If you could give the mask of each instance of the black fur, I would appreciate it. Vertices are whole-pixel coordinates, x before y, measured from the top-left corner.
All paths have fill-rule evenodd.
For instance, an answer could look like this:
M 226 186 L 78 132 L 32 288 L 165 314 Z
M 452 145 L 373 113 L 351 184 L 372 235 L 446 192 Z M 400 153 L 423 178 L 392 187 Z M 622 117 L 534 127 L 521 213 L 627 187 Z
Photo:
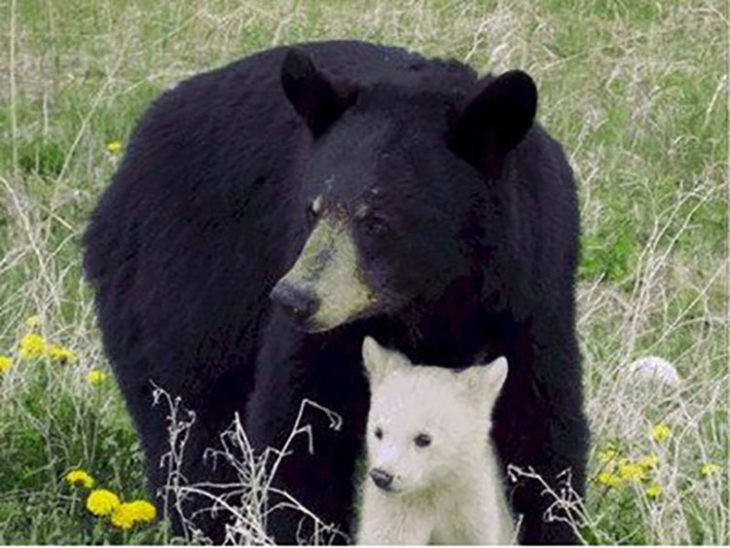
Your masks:
M 327 420 L 313 416 L 315 455 L 308 456 L 303 442 L 281 468 L 278 483 L 325 520 L 351 527 L 355 461 L 361 453 L 369 396 L 360 361 L 361 340 L 367 334 L 406 353 L 413 362 L 460 367 L 506 355 L 511 370 L 494 414 L 494 440 L 501 462 L 533 467 L 550 481 L 565 468 L 572 467 L 575 490 L 583 493 L 588 434 L 583 411 L 580 360 L 575 336 L 574 277 L 579 229 L 575 185 L 562 148 L 533 119 L 536 103 L 535 85 L 523 72 L 478 79 L 473 70 L 459 63 L 425 59 L 403 50 L 357 42 L 322 42 L 269 50 L 184 82 L 155 101 L 134 133 L 121 166 L 93 214 L 84 240 L 86 272 L 95 288 L 104 345 L 143 442 L 151 488 L 165 484 L 157 462 L 168 447 L 162 411 L 151 409 L 150 379 L 177 396 L 198 413 L 183 467 L 189 480 L 231 481 L 232 477 L 201 462 L 203 448 L 214 445 L 236 410 L 244 415 L 250 436 L 258 448 L 283 444 L 304 396 L 336 411 L 345 418 L 342 432 L 327 430 Z M 269 298 L 270 291 L 295 261 L 312 226 L 305 211 L 326 182 L 325 207 L 336 207 L 350 222 L 366 280 L 382 299 L 368 317 L 320 334 L 304 334 Z M 567 526 L 543 523 L 542 515 L 549 501 L 535 484 L 508 487 L 514 510 L 524 514 L 523 543 L 569 542 L 575 540 Z M 293 542 L 298 522 L 282 511 L 272 515 L 268 526 L 278 542 Z M 221 525 L 213 519 L 202 524 L 220 541 Z M 357 219 L 354 210 L 367 203 L 368 215 Z

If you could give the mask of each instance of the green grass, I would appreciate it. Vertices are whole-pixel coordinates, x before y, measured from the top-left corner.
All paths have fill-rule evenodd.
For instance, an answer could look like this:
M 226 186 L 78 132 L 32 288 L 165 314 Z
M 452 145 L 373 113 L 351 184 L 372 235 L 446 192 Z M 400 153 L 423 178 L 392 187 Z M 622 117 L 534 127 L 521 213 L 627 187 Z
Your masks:
M 583 532 L 588 541 L 632 543 L 730 543 L 728 476 L 728 208 L 727 161 L 728 148 L 727 5 L 719 0 L 650 2 L 558 0 L 348 2 L 344 1 L 235 2 L 231 0 L 175 1 L 4 0 L 0 22 L 0 132 L 0 352 L 14 357 L 14 367 L 0 378 L 0 543 L 161 542 L 167 539 L 163 526 L 141 527 L 124 534 L 86 514 L 80 492 L 63 484 L 63 472 L 80 466 L 127 499 L 144 496 L 140 452 L 118 391 L 110 380 L 95 388 L 85 383 L 90 368 L 105 368 L 89 290 L 81 278 L 79 242 L 87 216 L 119 160 L 105 149 L 110 140 L 124 142 L 147 104 L 161 91 L 188 76 L 273 45 L 316 39 L 351 37 L 399 45 L 431 55 L 466 60 L 482 71 L 523 67 L 535 77 L 541 93 L 540 120 L 565 145 L 579 181 L 584 235 L 579 290 L 579 327 L 586 372 L 587 407 L 597 450 L 613 442 L 632 459 L 655 451 L 661 459 L 652 477 L 665 491 L 654 501 L 645 496 L 643 483 L 607 488 L 594 480 L 602 465 L 594 454 Z M 76 351 L 77 363 L 18 359 L 16 349 L 31 314 L 42 316 L 41 334 Z M 676 363 L 683 380 L 679 390 L 658 390 L 634 384 L 626 368 L 635 358 L 652 354 Z M 662 422 L 672 427 L 673 437 L 661 444 L 650 440 L 649 426 Z M 707 461 L 724 465 L 723 473 L 703 478 L 698 468 Z

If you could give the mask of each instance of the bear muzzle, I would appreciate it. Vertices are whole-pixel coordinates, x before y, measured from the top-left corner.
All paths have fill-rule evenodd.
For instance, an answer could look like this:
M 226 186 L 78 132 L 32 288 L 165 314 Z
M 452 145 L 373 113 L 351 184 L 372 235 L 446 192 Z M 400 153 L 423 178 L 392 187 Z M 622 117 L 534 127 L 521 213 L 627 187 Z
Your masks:
M 316 313 L 320 306 L 320 302 L 314 292 L 303 286 L 295 286 L 281 279 L 271 292 L 270 297 L 282 306 L 295 320 L 298 324 L 306 324 L 309 319 Z
M 316 333 L 328 331 L 342 325 L 373 314 L 377 309 L 377 300 L 372 290 L 364 280 L 361 272 L 359 252 L 349 227 L 341 219 L 324 217 L 316 225 L 292 267 L 277 283 L 270 295 L 272 299 L 282 305 L 295 321 L 298 329 L 308 333 Z
M 372 468 L 369 474 L 371 479 L 377 487 L 385 491 L 390 491 L 393 483 L 394 476 L 381 468 Z

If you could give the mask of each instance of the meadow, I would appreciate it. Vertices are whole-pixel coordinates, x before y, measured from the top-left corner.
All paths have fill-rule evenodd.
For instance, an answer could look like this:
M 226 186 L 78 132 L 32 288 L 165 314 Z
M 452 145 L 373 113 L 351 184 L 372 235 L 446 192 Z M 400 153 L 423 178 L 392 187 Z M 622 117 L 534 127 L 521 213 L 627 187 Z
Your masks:
M 581 0 L 388 1 L 140 0 L 1 0 L 0 19 L 0 357 L 0 544 L 157 543 L 172 541 L 163 521 L 120 527 L 85 510 L 88 488 L 67 482 L 68 472 L 81 469 L 125 501 L 146 500 L 139 444 L 101 348 L 90 289 L 82 276 L 80 242 L 86 219 L 124 151 L 126 139 L 151 99 L 180 80 L 270 46 L 329 38 L 356 38 L 402 46 L 430 56 L 456 58 L 483 72 L 522 68 L 534 76 L 540 91 L 539 120 L 565 146 L 579 183 L 583 234 L 579 281 L 579 331 L 585 371 L 586 404 L 593 436 L 587 500 L 577 511 L 575 524 L 586 542 L 613 544 L 730 544 L 730 496 L 728 485 L 730 373 L 728 366 L 728 5 L 720 0 L 663 1 Z M 681 378 L 677 386 L 638 381 L 629 364 L 645 356 L 658 356 L 675 364 Z

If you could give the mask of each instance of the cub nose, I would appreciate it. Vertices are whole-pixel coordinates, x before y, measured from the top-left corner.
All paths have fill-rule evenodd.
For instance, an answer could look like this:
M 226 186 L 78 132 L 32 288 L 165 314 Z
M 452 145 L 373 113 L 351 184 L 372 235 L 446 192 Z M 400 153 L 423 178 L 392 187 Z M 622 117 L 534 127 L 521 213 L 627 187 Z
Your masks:
M 279 281 L 271 292 L 270 297 L 286 308 L 291 315 L 298 321 L 303 321 L 309 318 L 316 312 L 319 307 L 319 301 L 315 295 L 309 290 L 305 288 L 299 287 L 283 281 Z
M 393 481 L 393 476 L 389 473 L 382 469 L 378 468 L 373 468 L 370 472 L 370 476 L 376 486 L 384 490 L 388 490 L 390 488 Z

